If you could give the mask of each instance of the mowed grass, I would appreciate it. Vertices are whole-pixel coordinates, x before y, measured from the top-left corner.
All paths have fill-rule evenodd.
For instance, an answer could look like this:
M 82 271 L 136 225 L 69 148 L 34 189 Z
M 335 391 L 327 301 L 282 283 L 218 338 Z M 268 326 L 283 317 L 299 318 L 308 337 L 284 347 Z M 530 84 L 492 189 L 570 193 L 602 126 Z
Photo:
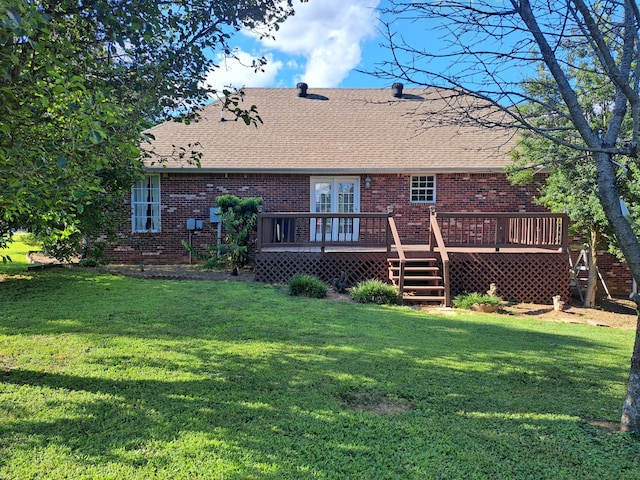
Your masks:
M 599 429 L 592 420 L 618 420 L 623 400 L 634 331 L 479 314 L 433 315 L 408 308 L 371 306 L 287 296 L 285 289 L 259 283 L 148 280 L 54 269 L 4 277 L 0 283 L 0 478 L 183 479 L 624 479 L 640 478 L 640 444 L 631 436 Z
M 27 270 L 28 263 L 27 256 L 30 251 L 39 250 L 39 247 L 30 246 L 25 244 L 20 240 L 24 237 L 24 233 L 15 233 L 13 236 L 13 241 L 10 241 L 5 249 L 0 249 L 0 275 L 5 274 L 15 274 Z M 3 263 L 3 256 L 5 260 Z

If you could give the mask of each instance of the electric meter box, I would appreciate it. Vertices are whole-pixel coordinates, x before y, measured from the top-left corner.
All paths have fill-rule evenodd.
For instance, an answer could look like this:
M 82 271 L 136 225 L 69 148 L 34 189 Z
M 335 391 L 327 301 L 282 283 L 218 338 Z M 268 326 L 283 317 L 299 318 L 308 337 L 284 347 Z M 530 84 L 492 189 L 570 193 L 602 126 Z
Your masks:
M 211 207 L 210 210 L 210 223 L 220 223 L 221 221 L 219 213 L 219 209 L 216 207 Z

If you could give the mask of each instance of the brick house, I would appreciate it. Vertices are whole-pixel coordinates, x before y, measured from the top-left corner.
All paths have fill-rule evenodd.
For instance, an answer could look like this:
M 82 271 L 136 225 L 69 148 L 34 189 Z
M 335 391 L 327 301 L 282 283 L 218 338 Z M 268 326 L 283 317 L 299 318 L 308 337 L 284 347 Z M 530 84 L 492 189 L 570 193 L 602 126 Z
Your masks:
M 123 231 L 117 243 L 109 247 L 108 254 L 115 262 L 136 263 L 142 257 L 145 263 L 186 263 L 190 257 L 182 242 L 189 241 L 196 248 L 202 249 L 217 242 L 218 225 L 212 222 L 216 197 L 227 193 L 242 197 L 254 196 L 264 198 L 264 212 L 342 212 L 386 215 L 390 206 L 400 242 L 412 245 L 430 243 L 430 212 L 435 208 L 438 214 L 468 212 L 537 214 L 545 211 L 533 202 L 536 186 L 512 186 L 503 172 L 510 161 L 508 153 L 514 144 L 513 134 L 507 130 L 439 124 L 437 114 L 447 107 L 438 90 L 403 89 L 396 83 L 392 89 L 309 89 L 302 83 L 298 89 L 246 89 L 242 107 L 256 105 L 263 123 L 256 128 L 237 121 L 216 102 L 204 108 L 200 121 L 187 125 L 175 122 L 162 123 L 149 130 L 155 139 L 150 146 L 154 153 L 147 163 L 147 177 L 133 187 L 131 222 Z M 191 152 L 198 152 L 200 166 L 190 161 Z M 558 290 L 565 298 L 569 291 L 562 286 Z

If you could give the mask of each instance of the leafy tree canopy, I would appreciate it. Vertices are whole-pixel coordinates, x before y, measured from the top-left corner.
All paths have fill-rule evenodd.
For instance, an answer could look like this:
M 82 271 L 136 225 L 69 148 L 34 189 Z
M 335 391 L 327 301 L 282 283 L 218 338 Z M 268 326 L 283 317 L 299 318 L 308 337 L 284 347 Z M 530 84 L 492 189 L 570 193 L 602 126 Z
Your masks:
M 589 270 L 589 279 L 583 300 L 586 307 L 595 307 L 597 283 L 597 249 L 608 248 L 613 253 L 620 254 L 618 242 L 599 200 L 595 183 L 596 169 L 592 156 L 572 122 L 554 81 L 541 66 L 536 77 L 524 80 L 523 89 L 531 100 L 519 109 L 526 113 L 530 123 L 540 130 L 554 131 L 553 136 L 562 141 L 554 142 L 552 137 L 527 130 L 521 132 L 517 149 L 513 151 L 514 165 L 509 169 L 511 180 L 518 184 L 531 181 L 533 173 L 543 169 L 549 173 L 536 201 L 553 211 L 567 213 L 571 220 L 571 231 L 580 236 L 588 246 Z M 612 114 L 611 109 L 615 102 L 615 89 L 607 77 L 598 59 L 588 49 L 578 48 L 569 53 L 568 73 L 582 110 L 588 118 L 591 128 L 603 135 Z M 635 163 L 626 156 L 620 156 L 617 160 L 616 181 L 620 191 L 633 212 L 638 201 L 636 189 L 640 179 Z M 632 120 L 628 112 L 621 126 L 621 137 L 630 139 Z M 550 105 L 562 115 L 548 113 Z M 580 146 L 578 151 L 569 145 Z
M 582 235 L 588 242 L 592 231 L 600 239 L 608 241 L 607 245 L 612 252 L 619 252 L 616 240 L 598 197 L 595 181 L 596 170 L 592 155 L 572 123 L 566 107 L 563 103 L 554 80 L 540 67 L 537 77 L 523 80 L 523 89 L 531 100 L 528 104 L 519 107 L 520 111 L 526 114 L 529 122 L 539 129 L 554 130 L 554 136 L 562 140 L 558 142 L 533 130 L 524 130 L 520 132 L 517 149 L 512 152 L 514 164 L 506 170 L 514 183 L 530 183 L 535 173 L 543 170 L 548 173 L 545 185 L 541 187 L 537 201 L 552 211 L 565 212 L 570 216 L 572 232 Z M 597 59 L 592 58 L 586 49 L 578 49 L 569 55 L 571 63 L 568 71 L 582 109 L 588 116 L 592 129 L 604 133 L 615 101 L 615 90 L 605 74 Z M 638 169 L 628 156 L 619 156 L 617 163 L 617 184 L 631 211 L 635 213 L 639 199 L 636 186 L 639 182 Z M 621 136 L 628 139 L 631 135 L 631 114 L 626 114 L 621 131 Z M 549 113 L 549 105 L 563 115 Z M 572 149 L 570 145 L 578 145 L 579 149 Z M 591 245 L 593 249 L 606 245 Z
M 211 60 L 213 50 L 229 53 L 228 40 L 239 29 L 260 29 L 266 36 L 293 12 L 292 1 L 264 0 L 191 0 L 176 2 L 102 0 L 92 1 L 62 0 L 0 0 L 0 152 L 0 248 L 15 228 L 26 228 L 55 240 L 76 240 L 80 233 L 87 234 L 106 226 L 116 204 L 140 173 L 142 132 L 154 123 L 169 118 L 192 121 L 200 107 L 214 95 L 224 98 L 225 106 L 248 124 L 259 121 L 254 107 L 243 108 L 241 95 L 231 91 L 217 92 L 203 83 L 206 73 L 217 66 Z M 261 60 L 253 68 L 261 68 Z

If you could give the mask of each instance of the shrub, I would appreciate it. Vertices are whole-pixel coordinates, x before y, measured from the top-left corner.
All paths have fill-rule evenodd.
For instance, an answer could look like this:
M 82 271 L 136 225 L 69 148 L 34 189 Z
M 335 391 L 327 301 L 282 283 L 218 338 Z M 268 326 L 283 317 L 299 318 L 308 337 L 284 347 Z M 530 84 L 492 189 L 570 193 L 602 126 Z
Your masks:
M 393 305 L 398 303 L 399 297 L 397 290 L 393 285 L 390 285 L 376 279 L 361 281 L 351 290 L 351 295 L 352 299 L 359 303 L 372 303 L 380 305 Z
M 319 278 L 312 275 L 304 274 L 299 274 L 292 277 L 288 285 L 290 295 L 299 296 L 306 296 L 312 298 L 322 298 L 326 297 L 328 289 L 327 285 L 321 280 Z
M 30 246 L 31 247 L 42 247 L 42 241 L 34 234 L 30 232 L 26 232 L 20 235 L 20 241 L 26 245 Z
M 219 270 L 229 266 L 228 259 L 224 257 L 213 254 L 205 259 L 205 263 L 201 265 L 201 268 L 207 270 Z
M 79 261 L 79 266 L 90 268 L 96 267 L 100 265 L 98 261 L 99 260 L 97 260 L 93 258 L 84 258 Z
M 211 246 L 206 244 L 204 251 L 200 251 L 183 240 L 182 243 L 183 247 L 195 258 L 200 261 L 205 262 L 199 266 L 206 270 L 217 270 L 229 266 L 228 258 L 219 254 L 217 245 Z
M 216 203 L 224 230 L 224 243 L 219 246 L 219 253 L 226 257 L 228 262 L 233 268 L 233 273 L 237 275 L 237 269 L 243 266 L 247 263 L 249 254 L 249 243 L 251 232 L 256 232 L 258 214 L 260 207 L 263 203 L 263 199 L 254 197 L 240 198 L 229 194 L 216 197 Z
M 83 249 L 83 260 L 92 260 L 89 263 L 95 262 L 95 266 L 106 265 L 110 262 L 106 252 L 107 243 L 102 241 L 95 241 L 90 243 L 85 243 Z
M 456 308 L 469 309 L 473 309 L 473 304 L 498 306 L 502 303 L 502 299 L 498 296 L 485 294 L 475 293 L 466 293 L 456 296 L 453 300 L 453 307 Z

